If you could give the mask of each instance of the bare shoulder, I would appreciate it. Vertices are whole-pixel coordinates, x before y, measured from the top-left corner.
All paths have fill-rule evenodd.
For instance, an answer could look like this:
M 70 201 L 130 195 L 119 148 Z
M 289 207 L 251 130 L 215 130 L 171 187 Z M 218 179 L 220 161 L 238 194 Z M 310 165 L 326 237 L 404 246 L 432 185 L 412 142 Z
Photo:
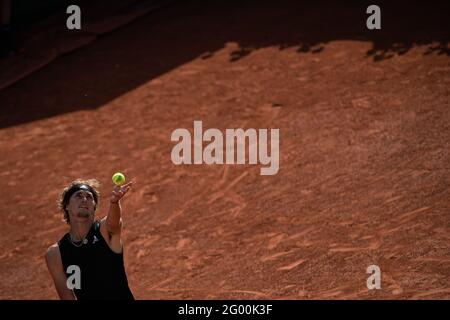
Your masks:
M 102 235 L 107 244 L 113 252 L 118 253 L 122 253 L 123 248 L 122 247 L 121 232 L 122 224 L 122 220 L 120 220 L 119 229 L 114 232 L 109 228 L 106 218 L 101 219 L 100 229 L 101 235 Z
M 61 260 L 59 247 L 57 243 L 56 243 L 48 247 L 48 248 L 45 254 L 45 257 L 48 263 L 54 263 Z
M 119 228 L 112 230 L 108 224 L 107 217 L 105 217 L 100 220 L 100 230 L 102 234 L 103 237 L 109 239 L 114 236 L 117 235 L 121 236 L 120 235 L 123 223 L 122 219 L 120 219 L 119 224 Z

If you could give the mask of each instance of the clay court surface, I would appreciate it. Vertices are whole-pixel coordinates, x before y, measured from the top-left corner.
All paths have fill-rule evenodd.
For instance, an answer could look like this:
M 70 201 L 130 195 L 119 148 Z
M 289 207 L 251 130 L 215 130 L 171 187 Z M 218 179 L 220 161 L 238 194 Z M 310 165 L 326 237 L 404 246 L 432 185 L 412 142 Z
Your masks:
M 383 13 L 383 30 L 372 34 L 365 27 L 365 6 L 325 2 L 320 6 L 299 2 L 230 4 L 225 1 L 176 3 L 138 19 L 56 60 L 0 92 L 0 215 L 0 299 L 58 299 L 44 260 L 45 249 L 68 231 L 55 204 L 60 189 L 75 178 L 97 178 L 102 184 L 98 218 L 106 214 L 112 174 L 119 170 L 136 183 L 123 202 L 125 261 L 130 287 L 138 299 L 450 299 L 450 103 L 449 24 L 444 22 L 449 5 L 418 7 L 400 19 L 401 5 Z M 204 128 L 280 128 L 280 171 L 274 176 L 260 176 L 261 165 L 174 165 L 171 161 L 171 132 L 178 128 L 192 129 L 194 120 L 202 120 Z M 382 273 L 382 289 L 368 291 L 366 267 L 378 264 Z

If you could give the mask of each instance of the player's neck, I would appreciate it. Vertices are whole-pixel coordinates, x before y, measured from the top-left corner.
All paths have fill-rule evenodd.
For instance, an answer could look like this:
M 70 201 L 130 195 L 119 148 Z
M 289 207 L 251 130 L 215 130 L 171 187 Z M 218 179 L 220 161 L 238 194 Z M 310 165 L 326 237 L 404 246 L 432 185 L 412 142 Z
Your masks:
M 82 222 L 77 222 L 70 225 L 70 230 L 69 232 L 73 240 L 78 241 L 80 241 L 84 239 L 87 235 L 92 225 L 93 221 L 89 220 L 90 221 Z

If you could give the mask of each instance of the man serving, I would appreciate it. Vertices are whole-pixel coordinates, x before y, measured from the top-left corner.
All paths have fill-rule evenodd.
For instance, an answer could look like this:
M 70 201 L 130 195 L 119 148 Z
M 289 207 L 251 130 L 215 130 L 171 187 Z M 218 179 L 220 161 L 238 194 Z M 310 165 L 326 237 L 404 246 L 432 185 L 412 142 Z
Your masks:
M 129 288 L 123 260 L 123 245 L 121 240 L 122 222 L 122 211 L 120 201 L 131 187 L 132 182 L 120 186 L 116 185 L 111 194 L 108 215 L 100 220 L 95 220 L 94 217 L 98 202 L 99 194 L 98 190 L 99 184 L 96 180 L 82 180 L 78 179 L 69 184 L 61 193 L 58 204 L 70 229 L 58 242 L 49 247 L 45 255 L 47 266 L 52 277 L 59 297 L 65 300 L 92 300 L 97 299 L 120 300 L 134 300 L 133 294 Z M 79 285 L 73 287 L 67 277 L 72 276 L 72 272 L 77 273 L 80 278 Z

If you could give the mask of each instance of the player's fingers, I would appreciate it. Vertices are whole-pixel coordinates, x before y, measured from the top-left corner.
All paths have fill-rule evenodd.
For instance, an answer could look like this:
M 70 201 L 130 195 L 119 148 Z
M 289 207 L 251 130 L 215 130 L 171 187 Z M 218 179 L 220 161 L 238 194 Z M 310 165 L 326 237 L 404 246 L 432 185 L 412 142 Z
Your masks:
M 121 186 L 122 189 L 127 188 L 132 186 L 133 182 L 131 180 L 130 182 L 125 184 Z

